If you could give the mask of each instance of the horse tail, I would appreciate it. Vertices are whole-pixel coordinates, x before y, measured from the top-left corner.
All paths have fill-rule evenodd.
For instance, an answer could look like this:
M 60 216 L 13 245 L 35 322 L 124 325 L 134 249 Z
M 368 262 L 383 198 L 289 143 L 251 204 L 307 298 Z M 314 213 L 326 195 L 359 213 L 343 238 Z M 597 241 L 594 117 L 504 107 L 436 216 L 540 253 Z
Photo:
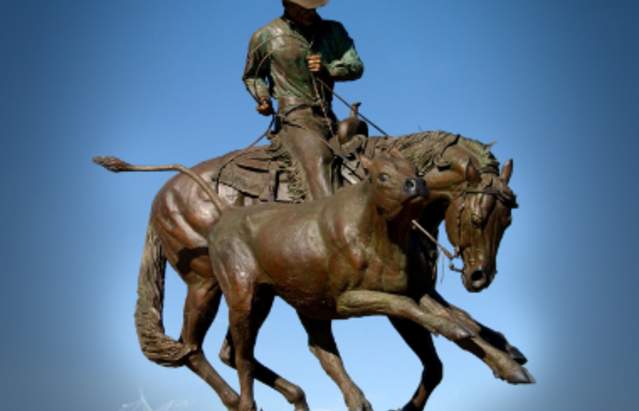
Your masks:
M 178 367 L 184 364 L 187 356 L 191 353 L 192 349 L 166 335 L 162 317 L 163 306 L 166 262 L 166 257 L 163 252 L 158 236 L 152 223 L 150 221 L 146 236 L 143 255 L 139 274 L 135 318 L 136 330 L 141 348 L 145 356 L 150 360 L 164 366 L 171 367 Z
M 138 166 L 130 164 L 116 157 L 110 156 L 104 157 L 100 156 L 93 157 L 93 162 L 115 173 L 131 171 L 144 172 L 171 171 L 177 171 L 185 174 L 192 178 L 209 197 L 211 201 L 221 214 L 223 209 L 228 208 L 229 204 L 222 199 L 207 183 L 203 178 L 192 170 L 180 164 L 165 165 L 157 166 Z

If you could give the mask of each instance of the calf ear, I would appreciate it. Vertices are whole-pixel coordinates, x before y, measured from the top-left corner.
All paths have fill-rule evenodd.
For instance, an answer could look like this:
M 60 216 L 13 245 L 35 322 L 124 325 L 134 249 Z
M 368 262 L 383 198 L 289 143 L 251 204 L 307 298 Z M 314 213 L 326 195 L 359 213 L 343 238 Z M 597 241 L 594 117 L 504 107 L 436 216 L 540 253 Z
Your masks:
M 469 160 L 467 164 L 465 172 L 465 176 L 466 180 L 469 185 L 476 185 L 480 183 L 481 181 L 481 176 L 479 172 L 475 166 L 473 165 L 472 161 Z
M 504 165 L 501 172 L 500 178 L 507 184 L 509 184 L 513 171 L 513 160 L 509 159 Z
M 360 160 L 364 169 L 366 170 L 369 174 L 373 164 L 373 161 L 367 157 L 363 155 L 361 155 L 360 158 Z

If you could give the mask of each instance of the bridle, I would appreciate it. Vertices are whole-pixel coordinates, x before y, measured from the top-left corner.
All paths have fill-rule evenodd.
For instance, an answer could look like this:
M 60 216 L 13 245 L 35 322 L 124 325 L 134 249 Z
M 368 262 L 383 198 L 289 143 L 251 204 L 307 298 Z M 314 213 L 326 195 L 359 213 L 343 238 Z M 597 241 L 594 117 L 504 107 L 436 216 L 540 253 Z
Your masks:
M 476 189 L 466 187 L 462 189 L 455 191 L 452 199 L 451 204 L 461 197 L 462 201 L 459 207 L 456 218 L 457 226 L 457 233 L 459 245 L 454 247 L 454 253 L 450 251 L 444 246 L 431 234 L 415 220 L 411 221 L 413 227 L 419 231 L 435 244 L 440 251 L 449 259 L 450 263 L 448 267 L 452 271 L 463 273 L 463 268 L 459 268 L 454 265 L 454 261 L 462 256 L 463 251 L 465 247 L 463 243 L 462 216 L 466 206 L 468 194 L 476 194 L 493 195 L 505 205 L 512 209 L 517 206 L 516 202 L 513 197 L 503 191 L 492 188 Z

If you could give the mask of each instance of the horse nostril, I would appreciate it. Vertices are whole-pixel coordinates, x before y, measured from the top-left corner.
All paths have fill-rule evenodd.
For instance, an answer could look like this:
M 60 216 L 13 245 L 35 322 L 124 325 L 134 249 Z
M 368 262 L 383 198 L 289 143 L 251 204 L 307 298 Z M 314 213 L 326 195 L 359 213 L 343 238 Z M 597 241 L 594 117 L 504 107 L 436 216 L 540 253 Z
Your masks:
M 472 273 L 471 278 L 471 282 L 473 287 L 477 289 L 483 287 L 486 283 L 488 279 L 484 271 L 482 270 L 476 270 Z

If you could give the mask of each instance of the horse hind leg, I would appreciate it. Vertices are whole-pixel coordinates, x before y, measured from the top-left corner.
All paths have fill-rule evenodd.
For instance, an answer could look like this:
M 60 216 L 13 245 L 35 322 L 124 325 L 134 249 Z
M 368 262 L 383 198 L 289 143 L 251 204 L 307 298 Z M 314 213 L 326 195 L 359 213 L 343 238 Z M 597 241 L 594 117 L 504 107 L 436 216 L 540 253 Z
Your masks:
M 257 380 L 279 392 L 283 395 L 288 402 L 294 406 L 294 411 L 309 411 L 304 391 L 298 386 L 290 382 L 259 362 L 259 361 L 253 358 L 254 375 Z M 272 306 L 274 295 L 269 291 L 258 292 L 253 306 L 251 323 L 252 339 L 255 341 L 260 328 L 268 315 Z M 235 356 L 235 349 L 230 331 L 229 329 L 220 352 L 219 356 L 222 362 L 231 367 L 236 369 Z
M 202 343 L 207 332 L 211 325 L 219 307 L 221 296 L 221 291 L 215 279 L 209 279 L 195 284 L 189 284 L 184 309 L 184 319 L 180 342 L 191 347 L 192 353 L 186 358 L 186 365 L 209 385 L 214 389 L 227 409 L 236 411 L 239 403 L 239 396 L 221 377 L 208 361 L 202 349 Z

